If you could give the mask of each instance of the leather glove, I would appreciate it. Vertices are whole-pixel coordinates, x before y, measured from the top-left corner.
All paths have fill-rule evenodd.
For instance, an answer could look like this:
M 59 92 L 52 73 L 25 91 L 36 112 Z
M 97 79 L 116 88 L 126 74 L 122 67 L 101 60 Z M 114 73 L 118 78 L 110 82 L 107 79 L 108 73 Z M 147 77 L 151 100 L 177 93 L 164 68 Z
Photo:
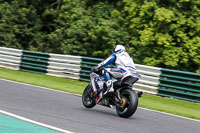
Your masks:
M 99 71 L 100 70 L 96 67 L 94 67 L 93 70 L 93 72 L 98 73 Z

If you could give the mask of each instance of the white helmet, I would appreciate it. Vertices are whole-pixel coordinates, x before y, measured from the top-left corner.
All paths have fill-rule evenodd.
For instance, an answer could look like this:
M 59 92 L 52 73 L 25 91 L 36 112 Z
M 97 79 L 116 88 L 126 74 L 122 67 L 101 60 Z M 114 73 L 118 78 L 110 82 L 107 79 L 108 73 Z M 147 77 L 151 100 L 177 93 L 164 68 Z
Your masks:
M 125 47 L 122 45 L 116 45 L 113 49 L 113 53 L 120 53 L 124 51 L 125 51 Z

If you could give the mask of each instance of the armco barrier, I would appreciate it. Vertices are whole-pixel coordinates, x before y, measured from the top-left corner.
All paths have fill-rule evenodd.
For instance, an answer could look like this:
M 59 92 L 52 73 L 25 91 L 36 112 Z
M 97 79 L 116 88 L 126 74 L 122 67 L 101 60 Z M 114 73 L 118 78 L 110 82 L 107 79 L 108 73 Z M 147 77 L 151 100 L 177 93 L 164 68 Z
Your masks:
M 0 47 L 0 67 L 2 67 L 10 69 L 19 70 L 19 68 L 21 60 L 22 50 L 15 49 L 11 48 Z
M 80 78 L 81 62 L 82 61 L 81 56 L 62 55 L 56 54 L 49 54 L 50 56 L 48 64 L 50 64 L 47 67 L 47 75 L 62 77 L 68 78 L 75 79 L 79 80 Z
M 167 69 L 161 69 L 162 74 L 161 75 L 160 82 L 158 90 L 158 95 L 160 96 L 164 96 L 171 97 L 184 100 L 195 102 L 200 102 L 200 74 L 188 72 L 179 71 L 175 70 Z
M 48 53 L 36 52 L 24 50 L 22 53 L 23 53 L 21 57 L 20 70 L 23 71 L 28 72 L 32 72 L 42 74 L 46 74 L 47 72 L 48 61 L 49 55 Z
M 37 73 L 49 75 L 53 76 L 69 78 L 84 81 L 89 81 L 89 75 L 91 68 L 95 66 L 103 60 L 103 59 L 87 57 L 67 55 L 56 54 L 52 54 L 39 52 L 28 51 L 24 50 L 25 51 L 15 49 L 0 47 L 0 67 L 2 67 L 11 69 Z M 200 103 L 200 74 L 188 72 L 179 71 L 170 69 L 164 69 L 160 68 L 136 64 L 137 72 L 141 74 L 142 78 L 134 84 L 133 88 L 136 90 L 141 91 L 152 94 L 168 97 Z
M 159 79 L 159 77 L 161 73 L 161 68 L 154 67 L 142 65 L 136 64 L 137 72 L 141 74 L 141 79 L 137 82 L 134 84 L 134 88 L 137 90 L 152 94 L 157 94 L 158 92 L 158 86 L 160 82 Z
M 80 76 L 80 80 L 85 81 L 89 81 L 89 74 L 91 70 L 91 68 L 92 68 L 97 65 L 102 61 L 104 60 L 102 59 L 96 58 L 86 57 L 82 57 L 81 66 Z

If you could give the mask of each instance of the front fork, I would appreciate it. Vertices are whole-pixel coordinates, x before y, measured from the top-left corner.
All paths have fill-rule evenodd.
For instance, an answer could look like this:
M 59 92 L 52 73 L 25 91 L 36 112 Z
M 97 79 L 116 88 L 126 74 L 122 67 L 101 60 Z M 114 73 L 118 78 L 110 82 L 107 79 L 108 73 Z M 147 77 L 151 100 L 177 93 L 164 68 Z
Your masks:
M 92 72 L 90 75 L 90 82 L 91 80 L 90 84 L 93 90 L 93 92 L 96 92 L 97 90 L 94 79 L 96 76 L 96 74 Z

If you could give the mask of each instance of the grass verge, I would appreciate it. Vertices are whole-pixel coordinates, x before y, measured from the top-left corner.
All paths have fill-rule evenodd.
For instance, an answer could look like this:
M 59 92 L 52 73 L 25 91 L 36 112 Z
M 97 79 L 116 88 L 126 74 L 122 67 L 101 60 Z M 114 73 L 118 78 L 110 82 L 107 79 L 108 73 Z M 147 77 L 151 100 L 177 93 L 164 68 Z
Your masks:
M 49 88 L 68 92 L 78 94 L 82 94 L 84 88 L 86 87 L 87 83 L 85 82 L 63 78 L 56 77 L 44 75 L 32 73 L 17 71 L 8 69 L 0 68 L 0 78 L 2 78 L 21 82 L 40 86 Z M 200 120 L 200 104 L 185 101 L 167 98 L 155 96 L 154 95 L 144 94 L 142 98 L 139 99 L 139 106 L 141 107 L 155 110 L 169 113 L 177 115 L 195 119 Z

